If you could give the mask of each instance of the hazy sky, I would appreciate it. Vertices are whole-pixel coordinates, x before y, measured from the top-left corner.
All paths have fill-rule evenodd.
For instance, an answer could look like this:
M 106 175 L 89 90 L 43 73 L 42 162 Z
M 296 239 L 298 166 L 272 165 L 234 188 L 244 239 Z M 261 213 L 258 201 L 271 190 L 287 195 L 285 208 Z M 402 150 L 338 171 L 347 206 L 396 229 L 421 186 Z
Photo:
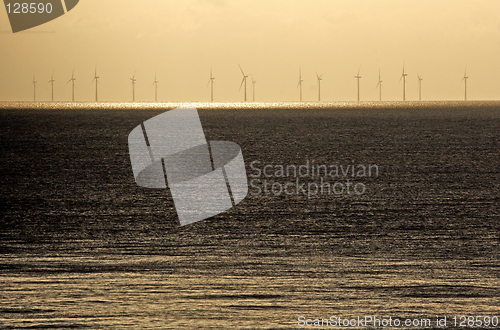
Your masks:
M 94 100 L 94 89 L 91 84 L 96 63 L 100 78 L 99 92 L 101 101 L 130 101 L 132 96 L 131 76 L 137 71 L 136 100 L 141 101 L 154 101 L 153 79 L 156 71 L 159 78 L 159 101 L 210 101 L 210 89 L 207 85 L 212 65 L 215 79 L 215 99 L 219 101 L 242 101 L 244 92 L 238 90 L 242 79 L 238 64 L 256 80 L 256 101 L 296 101 L 300 98 L 297 87 L 299 66 L 302 70 L 304 100 L 317 100 L 316 73 L 323 74 L 322 101 L 356 101 L 356 81 L 353 77 L 361 66 L 361 100 L 378 100 L 377 82 L 379 67 L 383 77 L 383 100 L 402 100 L 402 84 L 400 78 L 404 62 L 407 74 L 407 100 L 418 100 L 417 73 L 423 75 L 423 100 L 463 100 L 464 88 L 462 78 L 467 65 L 469 100 L 500 100 L 500 1 L 496 0 L 257 0 L 82 0 L 73 10 L 51 22 L 20 33 L 12 34 L 4 6 L 0 10 L 0 100 L 33 100 L 32 77 L 36 71 L 37 100 L 50 100 L 50 77 L 54 69 L 55 100 L 71 100 L 71 84 L 67 84 L 74 66 L 76 81 L 76 99 L 81 101 Z M 252 84 L 248 81 L 248 93 L 250 99 Z

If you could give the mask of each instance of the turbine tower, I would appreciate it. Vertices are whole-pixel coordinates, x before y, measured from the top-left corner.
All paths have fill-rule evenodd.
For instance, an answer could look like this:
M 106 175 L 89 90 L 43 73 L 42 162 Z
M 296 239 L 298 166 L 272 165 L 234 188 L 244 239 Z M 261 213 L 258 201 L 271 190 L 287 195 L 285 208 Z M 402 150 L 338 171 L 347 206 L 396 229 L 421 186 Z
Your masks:
M 382 84 L 383 80 L 382 82 L 381 77 L 380 68 L 379 71 L 379 80 L 377 85 L 376 88 L 378 87 L 379 89 L 379 101 L 382 101 Z
M 317 78 L 318 94 L 318 102 L 322 101 L 321 100 L 321 85 L 322 75 L 318 75 L 317 71 L 316 73 Z
M 301 68 L 299 68 L 299 79 L 297 87 L 300 87 L 300 102 L 302 102 L 302 83 L 303 81 L 301 77 Z
M 212 69 L 211 67 L 209 82 L 208 80 L 207 87 L 210 83 L 211 87 L 211 102 L 215 101 L 214 100 L 213 88 L 215 83 L 214 81 L 215 79 L 213 76 Z
M 159 80 L 158 82 L 157 77 L 156 71 L 155 73 L 155 78 L 153 84 L 154 86 L 155 84 L 155 102 L 157 102 L 157 88 Z
M 36 87 L 37 81 L 35 79 L 35 73 L 33 76 L 33 82 L 32 82 L 34 93 L 34 102 L 36 102 Z
M 95 70 L 95 74 L 94 78 L 91 83 L 91 84 L 95 81 L 96 88 L 95 95 L 95 99 L 97 103 L 98 101 L 98 81 L 99 77 L 97 75 L 96 68 Z
M 467 75 L 466 70 L 465 68 L 464 77 L 461 79 L 464 81 L 465 85 L 465 96 L 464 100 L 467 101 L 467 80 L 469 77 Z
M 136 82 L 135 75 L 136 74 L 134 71 L 134 74 L 132 78 L 130 78 L 130 79 L 132 83 L 132 90 L 133 102 L 135 102 L 135 86 Z
M 75 99 L 75 95 L 74 91 L 75 87 L 74 81 L 75 83 L 76 78 L 74 78 L 74 68 L 73 70 L 71 79 L 67 82 L 68 84 L 71 80 L 72 84 L 72 100 L 74 103 Z
M 403 101 L 406 101 L 406 79 L 407 73 L 406 75 L 404 68 L 404 64 L 403 66 L 403 70 L 402 75 L 400 79 L 400 82 L 402 78 L 403 80 Z
M 419 85 L 418 83 L 419 97 L 419 101 L 421 101 L 422 100 L 421 95 L 421 85 L 422 79 L 423 81 L 422 75 L 418 75 L 418 81 Z
M 256 82 L 253 78 L 253 74 L 252 76 L 252 88 L 253 98 L 253 102 L 255 102 L 255 85 L 257 81 Z
M 51 83 L 52 91 L 51 97 L 51 101 L 54 101 L 54 84 L 55 80 L 53 78 L 53 74 L 52 72 L 51 80 L 48 81 L 48 83 Z
M 247 81 L 248 75 L 245 75 L 245 74 L 240 65 L 238 63 L 241 72 L 242 72 L 243 77 L 242 81 L 240 85 L 240 91 L 244 83 L 244 100 L 246 103 L 247 99 Z
M 353 77 L 357 79 L 357 101 L 360 102 L 360 80 L 361 78 L 360 73 L 360 69 L 359 67 L 357 75 Z

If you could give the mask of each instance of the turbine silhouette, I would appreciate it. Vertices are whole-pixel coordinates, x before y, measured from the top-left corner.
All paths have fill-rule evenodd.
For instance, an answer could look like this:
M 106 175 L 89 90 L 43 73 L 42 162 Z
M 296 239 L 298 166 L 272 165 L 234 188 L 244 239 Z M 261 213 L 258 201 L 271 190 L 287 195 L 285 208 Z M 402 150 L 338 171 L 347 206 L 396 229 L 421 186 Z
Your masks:
M 52 90 L 51 99 L 52 103 L 54 100 L 54 84 L 55 80 L 53 78 L 53 71 L 52 73 L 51 80 L 48 81 L 48 83 L 51 83 Z
M 404 64 L 403 66 L 403 70 L 400 80 L 400 82 L 402 78 L 403 80 L 403 101 L 406 101 L 406 78 L 407 74 L 405 73 Z
M 215 101 L 214 100 L 213 88 L 215 83 L 215 78 L 213 77 L 212 68 L 211 66 L 210 76 L 209 81 L 208 80 L 207 87 L 210 83 L 211 87 L 211 102 Z
M 91 86 L 94 81 L 95 81 L 96 88 L 95 95 L 95 101 L 98 102 L 98 82 L 99 84 L 98 79 L 101 77 L 97 76 L 97 73 L 96 68 L 95 69 L 95 73 L 94 78 L 91 83 Z
M 376 88 L 379 88 L 379 101 L 382 101 L 382 83 L 380 69 L 379 70 L 379 78 Z
M 360 102 L 360 80 L 361 78 L 360 73 L 360 69 L 359 67 L 357 75 L 353 77 L 357 79 L 357 102 Z
M 75 99 L 75 95 L 74 91 L 75 89 L 75 85 L 74 83 L 76 79 L 74 76 L 74 68 L 73 70 L 71 79 L 67 82 L 68 84 L 71 80 L 72 84 L 72 100 L 74 103 Z
M 130 78 L 130 79 L 132 83 L 132 90 L 133 102 L 135 102 L 135 87 L 136 81 L 135 76 L 136 72 L 134 72 L 134 74 L 132 78 Z
M 300 102 L 302 102 L 302 83 L 303 81 L 301 77 L 301 68 L 299 68 L 299 80 L 297 86 L 298 87 L 300 87 Z
M 318 94 L 318 101 L 321 101 L 321 85 L 322 75 L 318 75 L 317 71 L 316 74 L 317 78 Z
M 34 102 L 36 102 L 36 87 L 37 81 L 35 79 L 35 73 L 33 76 L 32 86 L 33 84 L 34 96 Z
M 421 74 L 420 76 L 418 73 L 418 81 L 419 85 L 418 83 L 419 97 L 419 101 L 421 101 L 422 100 L 421 95 L 421 83 L 423 79 Z
M 462 78 L 462 82 L 463 80 L 465 84 L 465 96 L 464 100 L 467 101 L 467 80 L 469 77 L 467 75 L 466 70 L 465 68 L 464 77 Z
M 253 78 L 253 74 L 252 76 L 252 90 L 253 98 L 253 102 L 255 102 L 255 85 L 257 81 L 256 82 Z
M 241 72 L 242 72 L 243 77 L 242 81 L 240 85 L 240 89 L 238 90 L 241 90 L 241 88 L 243 85 L 244 83 L 244 100 L 246 103 L 247 99 L 247 79 L 249 76 L 245 74 L 240 65 L 238 64 L 239 67 Z
M 157 89 L 159 81 L 157 79 L 157 75 L 155 71 L 155 78 L 153 84 L 154 86 L 155 84 L 155 102 L 157 102 Z

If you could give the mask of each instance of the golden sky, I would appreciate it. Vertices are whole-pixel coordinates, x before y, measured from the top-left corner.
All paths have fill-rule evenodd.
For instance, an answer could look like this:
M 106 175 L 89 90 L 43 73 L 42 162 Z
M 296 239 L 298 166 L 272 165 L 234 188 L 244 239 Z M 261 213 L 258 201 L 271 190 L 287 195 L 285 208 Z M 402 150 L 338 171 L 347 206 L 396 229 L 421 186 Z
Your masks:
M 50 100 L 50 79 L 53 70 L 55 82 L 55 100 L 71 100 L 71 84 L 67 84 L 74 67 L 76 80 L 76 100 L 93 101 L 95 91 L 91 84 L 96 64 L 100 79 L 99 92 L 101 101 L 128 101 L 132 99 L 132 86 L 129 78 L 136 72 L 136 101 L 154 101 L 154 74 L 158 75 L 159 101 L 210 101 L 210 89 L 207 85 L 212 67 L 215 80 L 215 101 L 242 101 L 244 92 L 238 89 L 242 78 L 238 64 L 256 80 L 256 101 L 296 101 L 300 98 L 297 87 L 299 66 L 302 70 L 304 100 L 317 100 L 316 72 L 323 75 L 321 87 L 322 101 L 356 101 L 356 81 L 354 77 L 360 67 L 361 100 L 378 100 L 377 81 L 380 68 L 383 82 L 383 100 L 402 100 L 402 85 L 400 78 L 404 62 L 407 75 L 407 100 L 418 100 L 417 74 L 423 75 L 422 96 L 424 100 L 463 100 L 464 88 L 462 78 L 467 66 L 469 100 L 500 100 L 500 1 L 496 0 L 265 0 L 82 0 L 71 12 L 50 22 L 23 32 L 12 34 L 5 8 L 0 8 L 0 101 L 32 100 L 33 92 L 31 82 L 35 71 L 37 82 L 37 100 Z M 248 80 L 249 99 L 253 88 Z

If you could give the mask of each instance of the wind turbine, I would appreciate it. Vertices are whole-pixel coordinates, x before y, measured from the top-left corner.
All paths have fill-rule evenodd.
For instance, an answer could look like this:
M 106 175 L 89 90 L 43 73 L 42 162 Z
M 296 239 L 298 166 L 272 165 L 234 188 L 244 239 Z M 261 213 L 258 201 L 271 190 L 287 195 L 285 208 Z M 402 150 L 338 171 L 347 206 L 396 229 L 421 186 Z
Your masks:
M 361 78 L 360 73 L 360 69 L 359 67 L 357 75 L 353 77 L 357 79 L 357 101 L 360 102 L 360 80 Z
M 95 74 L 94 78 L 91 83 L 91 84 L 95 81 L 96 89 L 95 98 L 97 103 L 98 101 L 98 81 L 99 77 L 97 75 L 96 68 L 95 70 Z
M 256 82 L 253 78 L 253 74 L 252 76 L 252 88 L 253 98 L 253 102 L 255 102 L 255 85 L 257 81 Z
M 465 85 L 465 101 L 467 101 L 467 79 L 469 78 L 466 73 L 466 69 L 465 68 L 464 77 L 461 79 L 464 81 Z
M 73 70 L 71 79 L 67 82 L 68 84 L 71 80 L 72 84 L 72 100 L 74 103 L 75 99 L 74 92 L 75 87 L 74 83 L 76 79 L 75 77 L 74 79 L 74 68 Z
M 132 83 L 133 101 L 134 103 L 135 101 L 135 87 L 136 81 L 135 76 L 136 72 L 134 72 L 134 74 L 132 78 L 130 78 L 130 79 Z
M 317 71 L 316 74 L 317 78 L 318 92 L 318 101 L 321 101 L 321 85 L 322 75 L 318 75 Z
M 214 100 L 213 93 L 213 87 L 215 83 L 214 81 L 215 79 L 213 76 L 212 69 L 211 67 L 209 82 L 208 80 L 207 87 L 210 83 L 211 87 L 211 102 L 215 101 Z
M 301 68 L 299 68 L 299 79 L 297 87 L 300 87 L 300 102 L 302 102 L 302 83 L 303 81 L 301 77 Z
M 421 101 L 421 85 L 422 79 L 423 81 L 422 75 L 418 75 L 418 81 L 419 85 L 418 83 L 419 97 L 419 101 Z
M 33 81 L 32 83 L 34 91 L 34 102 L 36 102 L 36 87 L 37 81 L 35 79 L 35 73 L 33 76 Z
M 240 87 L 240 91 L 244 83 L 244 89 L 245 87 L 244 94 L 244 100 L 246 103 L 247 99 L 247 81 L 248 75 L 245 75 L 245 74 L 240 65 L 238 64 L 243 76 L 242 83 L 241 81 Z
M 380 68 L 379 71 L 379 80 L 377 85 L 376 88 L 378 87 L 379 89 L 379 101 L 382 101 L 382 84 L 383 80 L 382 82 L 381 77 Z
M 153 84 L 154 86 L 155 84 L 155 102 L 157 102 L 157 88 L 159 80 L 158 82 L 157 77 L 156 71 L 155 73 L 155 78 Z
M 51 101 L 54 101 L 54 84 L 55 80 L 53 78 L 53 74 L 52 72 L 51 80 L 48 81 L 48 83 L 51 83 L 52 90 L 52 94 Z
M 403 80 L 403 101 L 406 101 L 406 79 L 407 73 L 406 75 L 404 68 L 404 64 L 403 66 L 403 70 L 402 75 L 400 79 L 400 82 L 402 78 Z

